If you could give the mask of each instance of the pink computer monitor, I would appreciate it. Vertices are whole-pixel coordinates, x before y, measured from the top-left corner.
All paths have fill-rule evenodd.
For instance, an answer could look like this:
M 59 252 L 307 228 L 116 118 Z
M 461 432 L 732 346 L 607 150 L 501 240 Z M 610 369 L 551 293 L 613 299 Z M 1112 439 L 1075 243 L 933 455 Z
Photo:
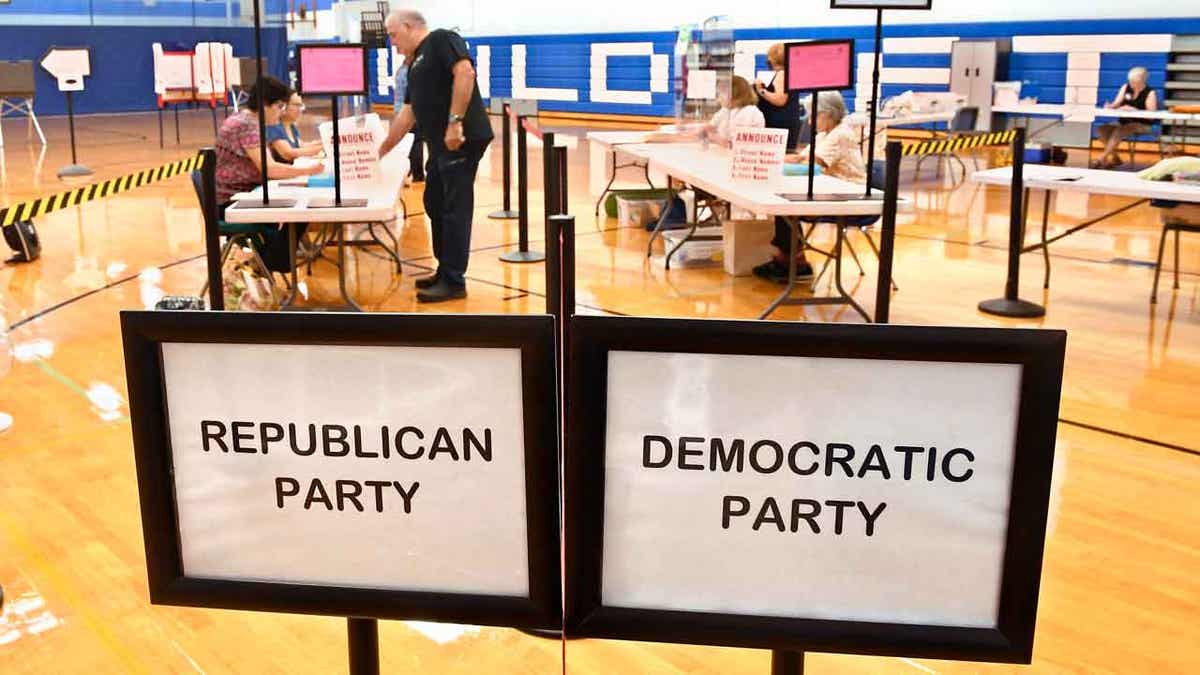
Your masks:
M 854 53 L 852 40 L 822 40 L 816 41 L 789 43 L 785 45 L 785 75 L 786 89 L 790 92 L 808 92 L 850 89 L 853 85 L 853 65 Z
M 318 45 L 298 45 L 297 50 L 297 76 L 299 92 L 304 95 L 366 95 L 368 90 L 367 59 L 365 46 L 360 44 L 320 44 Z

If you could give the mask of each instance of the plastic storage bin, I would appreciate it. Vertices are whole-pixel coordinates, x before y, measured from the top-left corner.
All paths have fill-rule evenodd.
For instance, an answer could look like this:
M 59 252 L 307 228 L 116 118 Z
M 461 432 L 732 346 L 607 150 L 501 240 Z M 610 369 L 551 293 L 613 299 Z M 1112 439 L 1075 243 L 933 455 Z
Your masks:
M 644 227 L 648 224 L 652 224 L 659 218 L 664 204 L 661 200 L 628 198 L 619 195 L 616 200 L 617 206 L 618 225 L 623 228 L 628 227 L 634 228 Z
M 705 238 L 688 241 L 677 251 L 671 259 L 672 268 L 683 267 L 721 266 L 724 258 L 724 245 L 721 228 L 706 227 L 696 229 L 695 236 Z M 687 237 L 687 230 L 662 232 L 664 251 L 659 262 L 665 266 L 666 255 Z

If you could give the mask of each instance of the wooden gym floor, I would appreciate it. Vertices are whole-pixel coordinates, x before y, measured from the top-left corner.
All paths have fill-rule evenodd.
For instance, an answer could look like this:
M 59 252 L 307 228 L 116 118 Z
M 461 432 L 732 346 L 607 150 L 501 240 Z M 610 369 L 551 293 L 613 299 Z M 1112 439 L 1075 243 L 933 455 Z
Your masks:
M 980 314 L 974 306 L 1003 292 L 1008 191 L 965 185 L 952 190 L 930 175 L 915 182 L 909 165 L 901 185 L 918 209 L 899 218 L 893 322 L 913 324 L 1064 328 L 1069 340 L 1052 509 L 1034 664 L 1026 673 L 1184 673 L 1200 671 L 1200 491 L 1200 237 L 1184 238 L 1182 289 L 1172 293 L 1167 275 L 1157 307 L 1148 304 L 1159 227 L 1154 210 L 1144 206 L 1055 246 L 1052 288 L 1042 293 L 1040 257 L 1024 257 L 1022 297 L 1047 304 L 1044 321 L 1008 321 Z M 0 313 L 10 326 L 15 363 L 0 383 L 0 409 L 15 416 L 14 428 L 0 436 L 0 582 L 8 599 L 0 623 L 0 673 L 88 672 L 335 673 L 345 669 L 345 622 L 338 619 L 160 607 L 148 605 L 117 311 L 150 306 L 163 294 L 196 294 L 204 278 L 201 219 L 189 180 L 183 177 L 38 219 L 44 254 L 35 264 L 0 268 Z M 588 313 L 753 318 L 779 288 L 755 278 L 729 278 L 719 269 L 664 270 L 643 257 L 647 233 L 592 219 L 585 142 L 571 152 L 572 212 L 577 215 L 578 299 Z M 468 300 L 431 308 L 416 305 L 411 277 L 432 267 L 419 187 L 404 194 L 412 216 L 398 227 L 406 276 L 395 278 L 374 250 L 351 254 L 351 292 L 372 311 L 537 312 L 544 308 L 542 265 L 510 266 L 497 260 L 516 240 L 516 224 L 486 219 L 500 204 L 498 159 L 485 159 L 479 180 Z M 385 673 L 549 673 L 560 671 L 562 645 L 511 631 L 383 622 L 381 644 Z M 207 112 L 184 113 L 183 145 L 159 149 L 153 114 L 79 119 L 80 157 L 102 180 L 187 156 L 212 138 Z M 589 640 L 565 645 L 570 673 L 764 673 L 770 660 L 766 652 Z M 21 122 L 6 122 L 0 178 L 0 205 L 60 191 L 55 171 L 69 161 L 64 119 L 45 119 L 49 150 L 26 144 Z M 1011 666 L 815 654 L 807 661 L 813 673 L 991 673 L 1024 671 Z M 1050 224 L 1054 231 L 1127 202 L 1121 198 L 1057 199 Z M 320 262 L 306 284 L 312 301 L 336 299 L 336 272 Z M 857 321 L 845 308 L 783 309 L 779 320 Z M 848 270 L 846 280 L 868 309 L 874 304 L 874 262 L 864 259 L 867 276 Z M 540 169 L 532 169 L 533 247 L 541 249 Z M 820 383 L 797 383 L 797 396 L 821 396 Z M 540 151 L 532 149 L 531 167 L 540 167 Z

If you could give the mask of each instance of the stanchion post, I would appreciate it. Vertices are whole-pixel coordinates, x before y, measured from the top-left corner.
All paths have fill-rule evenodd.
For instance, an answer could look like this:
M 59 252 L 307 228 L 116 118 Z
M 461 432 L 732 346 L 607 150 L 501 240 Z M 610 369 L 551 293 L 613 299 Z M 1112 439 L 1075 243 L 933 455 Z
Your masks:
M 502 151 L 503 165 L 502 170 L 503 198 L 503 208 L 490 214 L 488 218 L 504 220 L 518 218 L 519 214 L 511 210 L 511 136 L 510 107 L 507 103 L 503 105 L 502 126 Z
M 889 323 L 892 286 L 896 218 L 898 206 L 898 192 L 900 168 L 902 157 L 902 144 L 896 140 L 886 145 L 886 163 L 884 201 L 883 205 L 875 317 L 875 323 L 884 324 Z
M 1010 201 L 1010 225 L 1007 275 L 1004 297 L 981 302 L 978 307 L 983 312 L 994 315 L 1017 318 L 1037 318 L 1045 315 L 1045 309 L 1040 305 L 1019 299 L 1020 260 L 1025 228 L 1025 194 L 1023 177 L 1025 146 L 1025 130 L 1017 127 L 1013 144 L 1012 179 Z
M 555 134 L 546 132 L 543 136 L 543 184 L 545 217 L 546 267 L 546 293 L 547 313 L 562 319 L 561 254 L 561 234 L 558 230 L 559 220 L 552 218 L 556 213 L 558 204 L 556 155 L 554 151 Z
M 201 174 L 203 193 L 203 202 L 200 206 L 204 209 L 205 243 L 209 296 L 208 307 L 213 310 L 224 310 L 224 300 L 218 221 L 218 207 L 216 197 L 216 156 L 213 148 L 205 148 L 201 150 L 202 159 Z
M 527 133 L 523 117 L 518 117 L 517 122 L 517 156 L 518 228 L 519 246 L 517 251 L 511 251 L 500 256 L 500 261 L 512 263 L 533 263 L 545 260 L 545 255 L 539 252 L 529 250 L 528 230 L 529 226 L 528 179 Z
M 377 620 L 371 619 L 347 618 L 347 628 L 350 675 L 379 675 L 379 649 Z
M 804 652 L 777 649 L 772 651 L 771 675 L 803 675 L 804 671 Z
M 558 197 L 558 209 L 557 214 L 565 214 L 569 213 L 568 166 L 568 150 L 565 146 L 554 148 L 557 170 L 557 185 L 556 190 Z

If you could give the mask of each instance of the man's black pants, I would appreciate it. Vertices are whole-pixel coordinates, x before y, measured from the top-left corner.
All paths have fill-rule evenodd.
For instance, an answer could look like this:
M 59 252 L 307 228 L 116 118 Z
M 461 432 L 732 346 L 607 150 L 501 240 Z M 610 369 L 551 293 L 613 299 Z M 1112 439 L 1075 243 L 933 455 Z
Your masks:
M 474 187 L 478 166 L 487 144 L 469 143 L 456 152 L 444 150 L 432 154 L 427 164 L 424 203 L 427 215 L 431 222 L 433 252 L 438 261 L 438 273 L 447 283 L 457 286 L 465 286 L 465 275 L 468 264 L 474 206 Z

